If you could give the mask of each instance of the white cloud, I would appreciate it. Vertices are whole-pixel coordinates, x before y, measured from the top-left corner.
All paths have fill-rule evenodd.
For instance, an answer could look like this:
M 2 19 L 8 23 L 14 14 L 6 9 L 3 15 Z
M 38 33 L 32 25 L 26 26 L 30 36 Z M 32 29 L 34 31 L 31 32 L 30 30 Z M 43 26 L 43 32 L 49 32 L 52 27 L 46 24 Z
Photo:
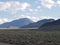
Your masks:
M 6 2 L 7 3 L 1 2 L 0 3 L 0 11 L 2 11 L 8 9 L 11 5 L 10 4 Z
M 17 19 L 24 18 L 28 18 L 35 22 L 37 22 L 39 19 L 40 21 L 39 17 L 32 16 L 26 15 L 21 15 L 19 16 L 15 15 L 16 20 Z
M 35 13 L 40 10 L 37 8 L 35 9 L 30 9 L 28 10 L 32 13 Z
M 37 8 L 39 8 L 42 7 L 50 9 L 53 7 L 60 7 L 60 0 L 37 0 L 39 1 L 36 0 L 37 4 L 41 6 Z
M 55 2 L 52 0 L 39 0 L 41 1 L 41 5 L 50 9 L 55 5 Z
M 22 3 L 17 1 L 13 1 L 9 2 L 0 2 L 0 11 L 5 11 L 16 12 L 20 10 L 22 11 L 28 9 L 26 8 L 30 7 L 30 4 L 26 2 Z
M 17 15 L 19 16 L 15 15 L 16 20 L 17 19 L 24 18 L 28 18 L 35 22 L 36 22 L 43 19 L 53 19 L 57 20 L 58 18 L 53 17 L 49 16 L 42 16 L 38 17 L 26 15 L 19 15 L 21 16 Z
M 57 1 L 57 4 L 60 8 L 60 1 Z
M 0 18 L 0 24 L 2 24 L 6 22 L 10 22 L 10 20 L 6 18 Z
M 55 19 L 56 20 L 58 18 L 47 16 L 40 16 L 40 19 Z

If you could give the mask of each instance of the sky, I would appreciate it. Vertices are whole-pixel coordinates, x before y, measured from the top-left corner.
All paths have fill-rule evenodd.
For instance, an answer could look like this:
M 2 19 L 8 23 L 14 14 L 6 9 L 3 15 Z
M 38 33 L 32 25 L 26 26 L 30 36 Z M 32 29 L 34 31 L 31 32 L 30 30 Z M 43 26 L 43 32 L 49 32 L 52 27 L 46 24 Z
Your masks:
M 37 22 L 39 20 L 47 18 L 46 19 L 52 18 L 55 19 L 59 19 L 60 17 L 60 0 L 0 0 L 0 24 L 7 22 L 13 21 L 14 20 L 22 18 L 28 18 L 34 21 L 35 22 Z

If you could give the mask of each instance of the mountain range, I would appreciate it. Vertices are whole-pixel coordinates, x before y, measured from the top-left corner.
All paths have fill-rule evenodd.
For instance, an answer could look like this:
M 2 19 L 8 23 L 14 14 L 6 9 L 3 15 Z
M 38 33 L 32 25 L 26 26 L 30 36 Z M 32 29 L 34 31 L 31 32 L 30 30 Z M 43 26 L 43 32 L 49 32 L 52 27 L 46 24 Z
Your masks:
M 60 19 L 56 20 L 52 19 L 46 19 L 40 20 L 36 22 L 33 21 L 27 18 L 20 18 L 22 19 L 13 20 L 15 21 L 8 22 L 1 24 L 0 23 L 0 28 L 14 28 L 15 30 L 16 27 L 21 28 L 35 28 L 33 29 L 38 28 L 40 30 L 46 31 L 47 30 L 60 30 Z
M 33 23 L 33 21 L 27 18 L 20 18 L 22 19 L 15 20 L 10 22 L 4 23 L 0 25 L 0 28 L 4 28 L 15 27 L 21 27 L 25 25 L 27 25 L 31 23 Z
M 0 28 L 17 28 L 15 27 L 24 28 L 38 28 L 44 24 L 48 22 L 51 22 L 55 20 L 53 19 L 44 19 L 37 22 L 33 22 L 33 21 L 27 18 L 20 18 L 22 19 L 18 19 L 10 22 L 4 23 L 0 25 Z
M 60 19 L 56 20 L 55 21 L 46 23 L 40 27 L 38 28 L 41 30 L 50 30 L 48 31 L 53 30 L 60 30 Z
M 41 20 L 37 22 L 31 23 L 22 27 L 23 28 L 38 28 L 44 24 L 48 22 L 51 22 L 55 20 L 53 19 L 45 19 Z

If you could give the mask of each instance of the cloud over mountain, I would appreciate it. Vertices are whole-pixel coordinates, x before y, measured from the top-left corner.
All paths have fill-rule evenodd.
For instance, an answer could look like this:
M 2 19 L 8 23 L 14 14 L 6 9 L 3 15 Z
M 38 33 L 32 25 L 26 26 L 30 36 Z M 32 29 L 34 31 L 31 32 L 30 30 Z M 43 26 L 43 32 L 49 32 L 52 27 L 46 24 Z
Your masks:
M 35 22 L 39 21 L 41 19 L 38 17 L 26 15 L 19 15 L 21 16 L 18 15 L 13 16 L 17 19 L 22 18 L 26 18 L 30 19 Z
M 0 24 L 2 24 L 6 22 L 10 22 L 10 20 L 6 18 L 0 18 Z

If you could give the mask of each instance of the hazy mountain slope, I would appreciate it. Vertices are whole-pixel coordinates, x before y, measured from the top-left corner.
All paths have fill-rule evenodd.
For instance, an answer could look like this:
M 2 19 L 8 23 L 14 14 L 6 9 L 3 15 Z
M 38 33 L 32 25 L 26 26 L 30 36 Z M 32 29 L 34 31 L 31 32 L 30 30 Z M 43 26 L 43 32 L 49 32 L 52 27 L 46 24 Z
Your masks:
M 60 30 L 60 19 L 57 20 L 52 22 L 46 23 L 39 28 L 42 30 Z
M 54 19 L 45 19 L 38 21 L 39 22 L 32 23 L 28 25 L 21 27 L 24 28 L 37 28 L 41 26 L 45 23 L 54 21 Z
M 31 23 L 33 23 L 33 21 L 27 18 L 21 18 L 23 19 L 13 20 L 15 21 L 5 23 L 0 25 L 0 28 L 4 28 L 12 26 L 16 26 L 21 27 L 25 25 L 27 25 Z

